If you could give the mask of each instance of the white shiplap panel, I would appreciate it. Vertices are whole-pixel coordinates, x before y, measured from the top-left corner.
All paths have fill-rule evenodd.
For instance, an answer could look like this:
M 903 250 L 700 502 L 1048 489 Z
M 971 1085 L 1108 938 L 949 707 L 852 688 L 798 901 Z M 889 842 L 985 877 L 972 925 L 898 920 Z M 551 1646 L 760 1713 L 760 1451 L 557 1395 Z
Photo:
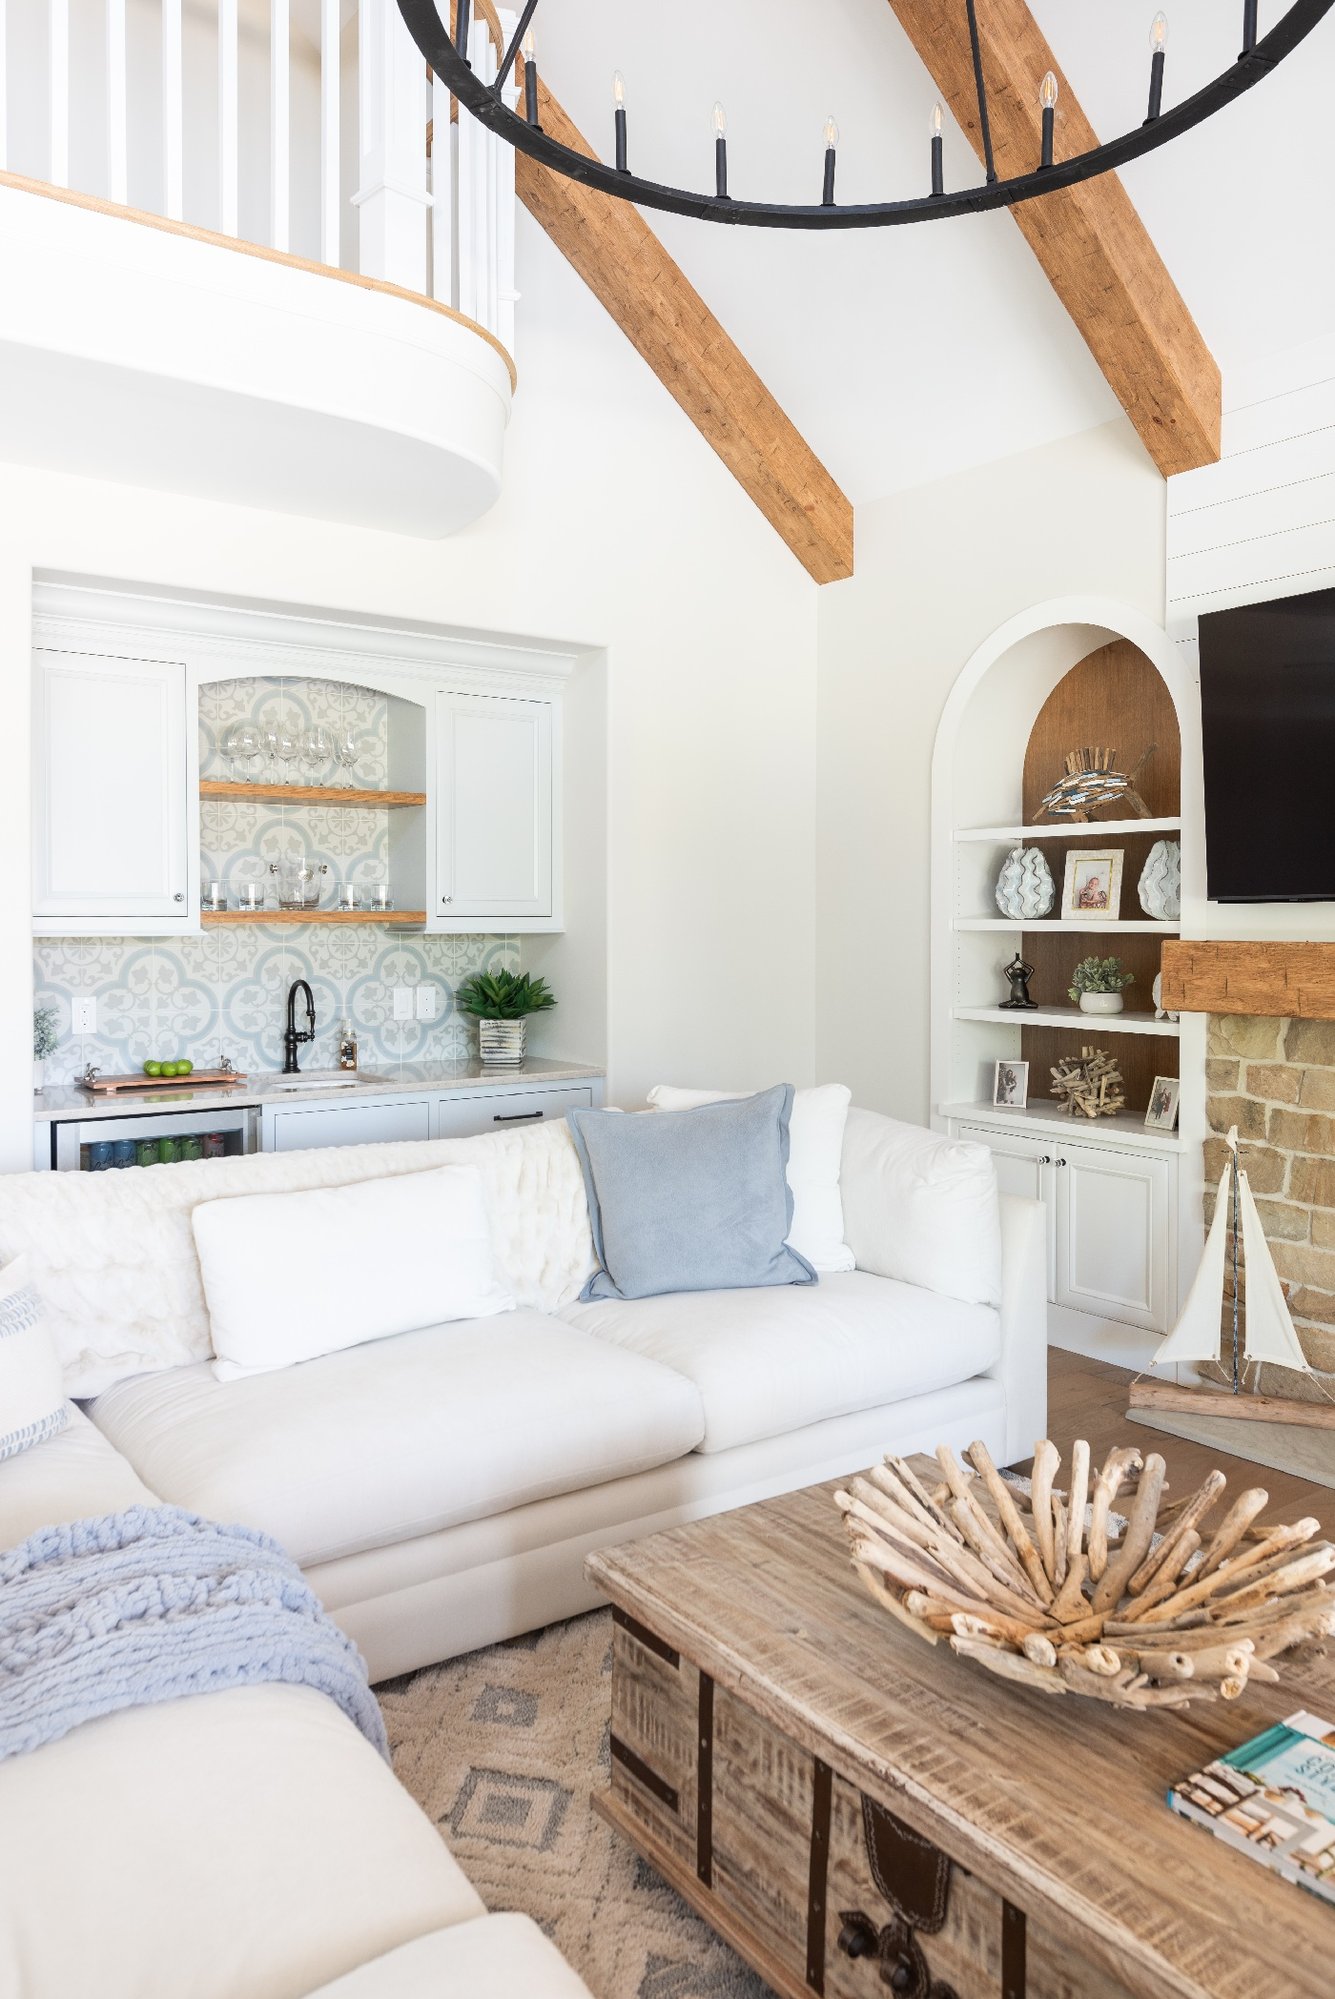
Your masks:
M 1224 413 L 1222 426 L 1223 458 L 1230 459 L 1335 423 L 1335 377 L 1325 377 L 1304 387 Z
M 1181 610 L 1188 602 L 1200 609 L 1231 602 L 1262 602 L 1267 599 L 1325 587 L 1335 578 L 1335 519 L 1197 555 L 1182 556 L 1168 566 L 1168 602 L 1170 610 Z
M 1335 425 L 1307 430 L 1238 456 L 1225 458 L 1212 467 L 1168 481 L 1168 515 L 1170 522 L 1208 516 L 1213 511 L 1241 500 L 1260 500 L 1270 494 L 1321 476 L 1335 466 Z
M 1335 430 L 1326 436 L 1325 466 L 1315 466 L 1286 481 L 1278 479 L 1258 492 L 1245 493 L 1221 503 L 1170 516 L 1167 524 L 1169 560 L 1289 531 L 1335 517 Z

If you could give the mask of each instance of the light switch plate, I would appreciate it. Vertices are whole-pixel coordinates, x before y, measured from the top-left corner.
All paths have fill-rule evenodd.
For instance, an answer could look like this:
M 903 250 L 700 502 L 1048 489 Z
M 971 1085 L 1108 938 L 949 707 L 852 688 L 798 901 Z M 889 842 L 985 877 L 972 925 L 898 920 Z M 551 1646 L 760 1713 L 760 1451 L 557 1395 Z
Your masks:
M 413 1018 L 413 989 L 407 986 L 398 986 L 393 989 L 393 1002 L 392 1017 L 396 1020 L 409 1020 Z
M 80 1035 L 89 1035 L 97 1033 L 97 999 L 92 996 L 80 996 L 73 999 L 71 1003 L 71 1028 L 73 1033 Z
M 431 1020 L 435 1018 L 437 1011 L 435 986 L 427 981 L 418 985 L 415 990 L 415 1000 L 416 1018 L 420 1020 Z

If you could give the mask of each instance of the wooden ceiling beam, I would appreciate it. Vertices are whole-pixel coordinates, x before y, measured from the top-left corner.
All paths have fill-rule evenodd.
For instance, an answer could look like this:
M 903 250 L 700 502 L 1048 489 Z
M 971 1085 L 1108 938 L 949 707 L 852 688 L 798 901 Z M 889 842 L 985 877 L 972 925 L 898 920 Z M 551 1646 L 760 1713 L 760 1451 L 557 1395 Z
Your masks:
M 853 574 L 853 510 L 850 502 L 633 205 L 559 176 L 518 152 L 515 176 L 519 197 L 817 583 L 846 579 Z M 544 131 L 568 146 L 590 153 L 592 149 L 541 80 L 538 107 Z
M 1109 174 L 1018 204 L 1011 213 L 1164 477 L 1216 461 L 1220 450 L 1221 391 L 1219 370 L 1117 174 Z M 1040 157 L 1041 121 L 1037 93 L 1049 68 L 1058 77 L 1057 156 L 1081 154 L 1099 142 L 1025 0 L 985 0 L 978 10 L 983 69 L 997 170 L 1001 178 L 1033 168 Z M 981 161 L 983 150 L 971 52 L 962 0 L 889 0 L 897 16 Z

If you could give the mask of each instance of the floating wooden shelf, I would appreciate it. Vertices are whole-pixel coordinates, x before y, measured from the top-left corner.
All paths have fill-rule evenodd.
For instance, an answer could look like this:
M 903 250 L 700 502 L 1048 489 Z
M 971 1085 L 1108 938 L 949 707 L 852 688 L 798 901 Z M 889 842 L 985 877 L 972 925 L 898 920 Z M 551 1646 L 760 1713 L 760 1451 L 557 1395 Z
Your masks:
M 1015 1027 L 1051 1027 L 1076 1030 L 1087 1035 L 1092 1042 L 1107 1034 L 1139 1034 L 1176 1038 L 1180 1037 L 1180 1023 L 1155 1019 L 1151 1013 L 1124 1012 L 1116 1015 L 1096 1015 L 1083 1012 L 1077 1007 L 1043 1007 L 1030 1011 L 1012 1010 L 999 1006 L 987 1007 L 955 1007 L 954 1016 L 957 1020 L 994 1022 Z
M 201 779 L 199 789 L 200 799 L 227 799 L 242 802 L 330 805 L 359 809 L 397 808 L 425 805 L 425 792 L 360 789 L 349 787 Z
M 425 910 L 357 911 L 319 909 L 309 910 L 265 910 L 257 912 L 231 909 L 222 911 L 201 911 L 201 920 L 204 926 L 235 924 L 260 926 L 316 924 L 327 925 L 361 925 L 372 924 L 406 926 L 419 926 L 425 923 Z

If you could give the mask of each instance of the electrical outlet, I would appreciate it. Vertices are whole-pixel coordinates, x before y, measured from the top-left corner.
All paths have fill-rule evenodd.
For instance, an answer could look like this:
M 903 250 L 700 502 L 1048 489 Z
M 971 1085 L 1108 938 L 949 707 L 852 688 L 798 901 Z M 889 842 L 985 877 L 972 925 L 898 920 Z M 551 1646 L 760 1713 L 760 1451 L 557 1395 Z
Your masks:
M 71 1005 L 71 1024 L 72 1032 L 78 1035 L 91 1035 L 97 1033 L 97 1002 L 94 996 L 81 996 L 73 999 Z
M 398 986 L 393 989 L 392 1017 L 396 1020 L 409 1020 L 413 1018 L 413 988 L 406 986 Z
M 433 1020 L 437 1013 L 437 998 L 435 985 L 425 981 L 415 988 L 415 999 L 416 1019 L 421 1020 Z

